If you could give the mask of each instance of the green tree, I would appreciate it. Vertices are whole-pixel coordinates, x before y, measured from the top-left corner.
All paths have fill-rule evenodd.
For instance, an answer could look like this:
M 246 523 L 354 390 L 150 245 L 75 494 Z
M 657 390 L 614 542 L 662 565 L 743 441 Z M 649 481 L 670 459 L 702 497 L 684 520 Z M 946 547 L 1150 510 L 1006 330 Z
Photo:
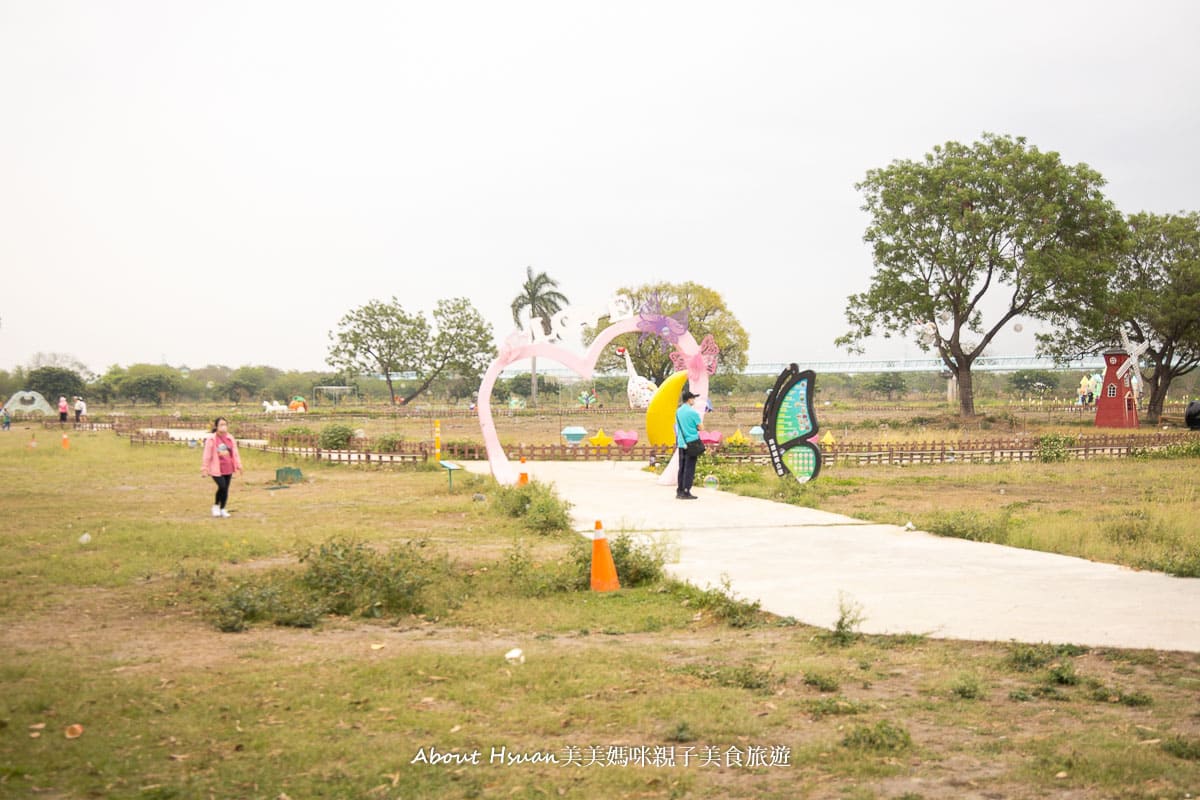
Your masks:
M 1024 396 L 1031 395 L 1044 395 L 1054 392 L 1058 387 L 1058 376 L 1051 372 L 1044 370 L 1020 370 L 1010 375 L 1008 381 L 1009 386 L 1014 393 Z
M 693 282 L 677 283 L 660 282 L 633 288 L 621 288 L 616 293 L 630 308 L 673 316 L 686 309 L 688 331 L 698 342 L 711 333 L 720 351 L 718 359 L 718 373 L 739 373 L 746 368 L 749 335 L 718 292 Z M 597 360 L 597 369 L 603 371 L 624 371 L 625 361 L 616 351 L 617 346 L 626 347 L 636 373 L 660 385 L 675 370 L 669 355 L 670 346 L 664 348 L 663 339 L 632 333 L 616 337 L 611 348 Z M 586 328 L 583 335 L 585 342 L 590 343 L 609 322 L 603 317 L 596 328 Z
M 119 394 L 134 403 L 140 401 L 151 402 L 159 406 L 177 394 L 182 385 L 182 379 L 177 370 L 169 366 L 145 364 L 136 364 L 130 366 L 118 383 Z
M 1065 165 L 1056 152 L 1041 152 L 1021 138 L 988 134 L 969 147 L 953 141 L 934 148 L 921 162 L 899 160 L 882 169 L 871 170 L 857 188 L 866 195 L 863 208 L 871 217 L 864 239 L 871 245 L 876 269 L 868 291 L 850 296 L 845 315 L 852 329 L 835 342 L 860 353 L 863 340 L 877 333 L 911 335 L 924 350 L 934 350 L 958 381 L 961 415 L 974 416 L 972 363 L 1015 316 L 1043 316 L 1058 304 L 1088 291 L 1090 284 L 1110 272 L 1126 231 L 1120 215 L 1101 192 L 1105 179 L 1085 164 Z M 985 325 L 985 305 L 990 318 Z
M 419 371 L 424 357 L 423 350 L 428 344 L 430 332 L 428 323 L 422 315 L 406 313 L 394 296 L 390 303 L 374 300 L 347 313 L 340 321 L 336 332 L 330 332 L 329 336 L 332 341 L 327 360 L 328 365 L 352 375 L 377 374 L 387 382 L 390 403 L 396 403 L 393 379 L 399 373 Z
M 890 402 L 896 394 L 902 396 L 908 391 L 908 386 L 904 376 L 897 372 L 889 372 L 876 374 L 867 385 L 868 390 L 885 396 Z
M 425 357 L 417 370 L 420 383 L 404 397 L 406 404 L 428 389 L 434 381 L 443 378 L 454 378 L 478 388 L 483 374 L 496 356 L 492 327 L 466 298 L 439 300 L 433 312 L 435 332 L 425 351 Z
M 333 342 L 327 359 L 330 365 L 351 375 L 379 375 L 387 384 L 390 403 L 396 403 L 396 380 L 404 372 L 416 379 L 416 385 L 402 400 L 406 404 L 425 391 L 438 378 L 451 375 L 477 381 L 495 354 L 491 327 L 465 298 L 440 300 L 433 313 L 436 331 L 421 314 L 408 314 L 394 297 L 389 304 L 374 300 L 342 317 L 337 333 L 329 333 Z
M 269 383 L 280 375 L 281 371 L 276 368 L 264 366 L 243 366 L 235 370 L 220 388 L 220 393 L 232 401 L 237 402 L 262 399 L 263 392 Z
M 551 318 L 569 303 L 568 298 L 557 290 L 558 283 L 544 272 L 540 272 L 535 275 L 531 267 L 527 265 L 527 276 L 519 295 L 512 300 L 511 309 L 514 323 L 520 326 L 524 323 L 523 315 L 528 314 L 529 320 L 539 320 L 545 335 L 549 335 L 552 329 Z M 531 378 L 530 405 L 537 406 L 537 365 L 536 358 L 531 358 Z
M 1129 216 L 1130 240 L 1116 271 L 1099 276 L 1092 292 L 1058 306 L 1050 317 L 1058 329 L 1054 334 L 1039 334 L 1039 351 L 1059 357 L 1071 357 L 1120 345 L 1122 331 L 1133 344 L 1147 344 L 1143 357 L 1152 372 L 1146 381 L 1149 392 L 1148 416 L 1155 421 L 1159 418 L 1172 381 L 1195 370 L 1200 363 L 1200 212 L 1162 215 L 1140 213 Z
M 26 379 L 26 385 L 28 389 L 39 392 L 53 407 L 60 396 L 71 398 L 83 394 L 85 383 L 81 375 L 73 369 L 55 366 L 42 366 L 28 372 Z

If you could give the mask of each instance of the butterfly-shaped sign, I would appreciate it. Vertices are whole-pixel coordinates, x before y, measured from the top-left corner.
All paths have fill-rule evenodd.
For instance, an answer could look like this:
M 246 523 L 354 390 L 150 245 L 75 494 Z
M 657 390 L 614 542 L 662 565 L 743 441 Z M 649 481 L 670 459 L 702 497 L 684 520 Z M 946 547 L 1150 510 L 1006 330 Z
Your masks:
M 776 473 L 781 477 L 791 474 L 801 483 L 817 478 L 821 464 L 821 453 L 818 447 L 809 440 L 819 431 L 813 403 L 815 388 L 815 373 L 811 370 L 800 371 L 797 364 L 792 363 L 780 373 L 765 403 L 762 422 L 763 438 Z
M 719 349 L 711 335 L 706 335 L 701 342 L 698 353 L 686 354 L 679 349 L 670 352 L 670 358 L 676 371 L 691 371 L 694 375 L 704 370 L 709 374 L 715 374 L 718 361 Z

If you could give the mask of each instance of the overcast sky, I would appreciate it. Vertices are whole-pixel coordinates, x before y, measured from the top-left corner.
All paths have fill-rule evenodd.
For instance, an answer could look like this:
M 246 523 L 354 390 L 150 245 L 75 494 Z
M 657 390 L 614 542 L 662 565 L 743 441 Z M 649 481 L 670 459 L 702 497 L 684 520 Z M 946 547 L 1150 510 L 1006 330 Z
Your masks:
M 225 2 L 0 0 L 0 370 L 27 364 L 37 352 L 70 354 L 98 373 L 111 364 L 155 363 L 325 369 L 329 332 L 350 308 L 395 295 L 408 311 L 431 311 L 437 299 L 465 295 L 503 337 L 512 330 L 509 308 L 529 265 L 554 277 L 575 305 L 594 305 L 622 286 L 693 280 L 719 291 L 751 335 L 750 361 L 817 361 L 845 357 L 832 340 L 845 331 L 846 296 L 867 288 L 873 270 L 856 181 L 895 159 L 916 159 L 944 141 L 974 142 L 984 132 L 1018 135 L 1072 163 L 1085 162 L 1107 177 L 1109 196 L 1123 212 L 1200 210 L 1200 2 L 1159 0 L 1137 3 L 1013 0 L 998 2 L 513 2 Z M 992 355 L 1033 353 L 1031 326 L 994 344 Z M 918 349 L 892 341 L 873 343 L 868 357 L 920 356 Z

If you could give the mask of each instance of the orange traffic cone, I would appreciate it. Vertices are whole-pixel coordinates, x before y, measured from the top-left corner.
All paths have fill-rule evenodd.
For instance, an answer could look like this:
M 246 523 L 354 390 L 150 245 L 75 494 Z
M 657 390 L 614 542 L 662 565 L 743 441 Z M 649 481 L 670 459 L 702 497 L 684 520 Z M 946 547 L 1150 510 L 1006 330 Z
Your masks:
M 596 520 L 593 540 L 591 566 L 591 590 L 599 592 L 603 592 L 619 590 L 620 586 L 612 555 L 600 520 Z
M 529 477 L 527 472 L 523 468 L 518 477 L 517 486 L 529 485 Z M 527 459 L 523 456 L 520 458 L 520 462 L 523 466 Z
M 61 447 L 65 450 L 70 449 L 70 443 L 68 435 L 65 432 L 62 437 Z

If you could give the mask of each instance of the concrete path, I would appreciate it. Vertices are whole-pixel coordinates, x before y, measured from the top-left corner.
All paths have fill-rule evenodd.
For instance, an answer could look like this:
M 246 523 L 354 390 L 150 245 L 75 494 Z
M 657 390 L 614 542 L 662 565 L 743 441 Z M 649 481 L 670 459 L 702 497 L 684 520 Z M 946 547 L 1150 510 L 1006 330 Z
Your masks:
M 669 545 L 672 557 L 669 572 L 700 587 L 718 586 L 726 576 L 736 597 L 759 601 L 765 610 L 831 629 L 839 616 L 841 603 L 860 607 L 864 618 L 858 630 L 867 633 L 914 633 L 957 639 L 1062 643 L 1200 652 L 1200 579 L 1177 578 L 1063 556 L 937 536 L 698 487 L 699 501 L 676 501 L 673 487 L 660 487 L 638 462 L 535 462 L 526 465 L 532 478 L 555 485 L 559 494 L 571 502 L 575 529 L 590 534 L 597 519 L 611 539 L 622 531 L 641 532 Z M 474 472 L 488 473 L 485 461 L 463 464 Z

